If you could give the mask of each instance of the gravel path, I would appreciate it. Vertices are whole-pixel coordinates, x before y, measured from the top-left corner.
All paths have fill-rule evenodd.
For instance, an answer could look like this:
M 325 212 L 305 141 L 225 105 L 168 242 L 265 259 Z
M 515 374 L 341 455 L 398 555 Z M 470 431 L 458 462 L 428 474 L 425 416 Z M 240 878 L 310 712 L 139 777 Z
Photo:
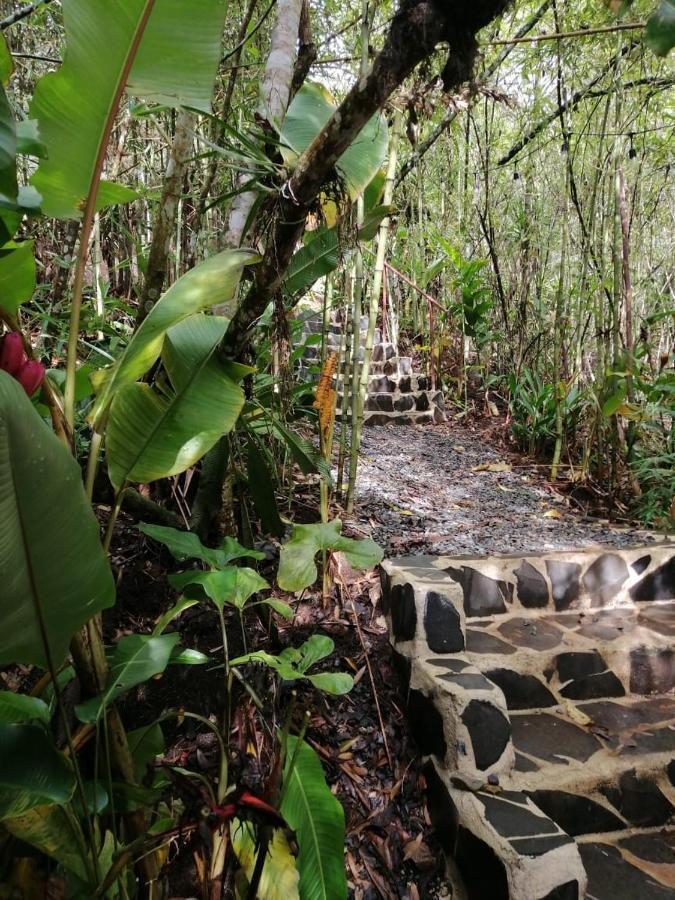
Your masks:
M 459 426 L 453 423 L 434 427 L 396 426 L 364 428 L 359 467 L 356 523 L 384 547 L 387 557 L 422 554 L 483 555 L 494 553 L 531 552 L 582 548 L 598 544 L 625 546 L 649 542 L 659 536 L 640 530 L 614 527 L 606 520 L 585 518 L 569 506 L 568 501 L 544 480 L 548 470 L 498 448 L 487 429 Z

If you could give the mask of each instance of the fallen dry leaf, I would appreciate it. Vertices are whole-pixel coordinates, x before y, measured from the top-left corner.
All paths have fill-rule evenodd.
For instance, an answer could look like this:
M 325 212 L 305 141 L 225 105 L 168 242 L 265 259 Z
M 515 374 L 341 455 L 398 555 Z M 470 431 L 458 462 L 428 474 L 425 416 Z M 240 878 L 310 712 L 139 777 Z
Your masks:
M 508 463 L 502 461 L 494 463 L 484 463 L 474 467 L 470 470 L 473 472 L 489 471 L 488 472 L 504 473 L 512 471 L 512 466 Z
M 555 519 L 563 518 L 561 512 L 555 509 L 547 509 L 543 514 L 544 518 Z

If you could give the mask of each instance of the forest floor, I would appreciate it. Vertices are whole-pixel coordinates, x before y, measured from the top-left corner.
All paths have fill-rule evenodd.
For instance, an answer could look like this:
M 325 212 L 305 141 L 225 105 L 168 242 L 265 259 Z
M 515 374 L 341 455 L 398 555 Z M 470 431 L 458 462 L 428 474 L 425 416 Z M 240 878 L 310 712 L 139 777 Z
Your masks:
M 329 783 L 345 809 L 347 878 L 354 900 L 426 900 L 451 896 L 442 879 L 443 863 L 424 802 L 424 783 L 416 748 L 409 738 L 379 602 L 380 591 L 377 573 L 337 572 L 336 586 L 325 606 L 319 592 L 306 592 L 294 602 L 294 623 L 278 622 L 270 631 L 262 621 L 248 621 L 247 649 L 264 648 L 272 653 L 322 631 L 335 639 L 335 651 L 328 664 L 353 673 L 356 687 L 347 696 L 329 697 L 308 686 L 298 685 L 298 712 L 307 707 L 312 713 L 306 737 L 321 758 Z M 650 534 L 583 515 L 578 493 L 575 500 L 547 482 L 548 469 L 507 450 L 503 426 L 486 419 L 469 426 L 454 423 L 433 427 L 382 427 L 365 429 L 360 460 L 357 515 L 343 518 L 347 535 L 372 535 L 389 557 L 423 554 L 481 554 L 573 548 L 596 543 L 623 545 L 649 541 Z M 176 566 L 155 544 L 140 537 L 132 523 L 120 530 L 113 560 L 119 579 L 118 604 L 105 621 L 108 641 L 128 630 L 145 630 L 176 599 L 165 578 Z M 151 721 L 169 706 L 220 718 L 225 702 L 222 669 L 178 666 L 129 695 L 122 711 L 128 726 L 137 727 Z M 281 722 L 289 700 L 288 689 L 273 690 L 270 675 L 261 669 L 256 689 L 266 700 L 266 727 L 261 727 L 246 696 L 239 696 L 231 746 L 233 780 L 263 795 L 273 760 L 273 742 L 267 737 Z M 208 774 L 216 768 L 216 749 L 211 738 L 186 722 L 166 729 L 166 762 Z M 217 620 L 212 608 L 199 607 L 186 611 L 178 622 L 183 645 L 218 655 Z M 169 876 L 172 898 L 190 898 L 197 894 L 192 852 L 187 845 L 173 848 Z M 295 491 L 298 520 L 316 521 L 317 485 L 308 483 Z M 260 572 L 273 583 L 275 562 L 270 560 Z M 238 643 L 239 624 L 231 620 L 232 643 Z

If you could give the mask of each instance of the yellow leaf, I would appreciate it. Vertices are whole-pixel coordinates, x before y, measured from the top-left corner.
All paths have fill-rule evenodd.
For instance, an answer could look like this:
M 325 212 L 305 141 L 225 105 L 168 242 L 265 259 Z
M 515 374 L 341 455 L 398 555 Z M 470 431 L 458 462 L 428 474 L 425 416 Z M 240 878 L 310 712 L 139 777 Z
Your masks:
M 558 519 L 562 517 L 561 512 L 555 509 L 549 509 L 544 512 L 543 517 L 551 519 Z
M 265 864 L 257 893 L 258 900 L 299 900 L 298 884 L 299 878 L 295 860 L 283 830 L 276 828 L 274 832 L 268 848 Z M 254 826 L 250 823 L 234 819 L 231 825 L 230 832 L 233 849 L 248 881 L 252 878 L 256 857 L 255 834 Z
M 582 726 L 587 726 L 593 724 L 593 719 L 586 714 L 567 699 L 563 704 L 566 715 L 575 723 Z
M 476 472 L 484 471 L 502 473 L 511 472 L 512 468 L 510 464 L 502 461 L 503 462 L 491 463 L 486 463 L 473 467 L 471 471 Z

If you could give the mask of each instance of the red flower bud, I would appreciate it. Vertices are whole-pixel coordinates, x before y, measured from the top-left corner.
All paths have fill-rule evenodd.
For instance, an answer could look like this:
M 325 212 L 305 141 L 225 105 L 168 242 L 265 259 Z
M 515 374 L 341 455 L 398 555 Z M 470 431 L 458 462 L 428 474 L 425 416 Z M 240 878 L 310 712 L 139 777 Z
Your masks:
M 42 384 L 45 376 L 45 368 L 43 364 L 37 361 L 31 360 L 27 360 L 23 365 L 16 376 L 17 379 L 30 398 Z
M 25 357 L 23 339 L 19 332 L 9 332 L 4 338 L 0 347 L 0 368 L 12 375 L 16 376 L 25 361 Z

